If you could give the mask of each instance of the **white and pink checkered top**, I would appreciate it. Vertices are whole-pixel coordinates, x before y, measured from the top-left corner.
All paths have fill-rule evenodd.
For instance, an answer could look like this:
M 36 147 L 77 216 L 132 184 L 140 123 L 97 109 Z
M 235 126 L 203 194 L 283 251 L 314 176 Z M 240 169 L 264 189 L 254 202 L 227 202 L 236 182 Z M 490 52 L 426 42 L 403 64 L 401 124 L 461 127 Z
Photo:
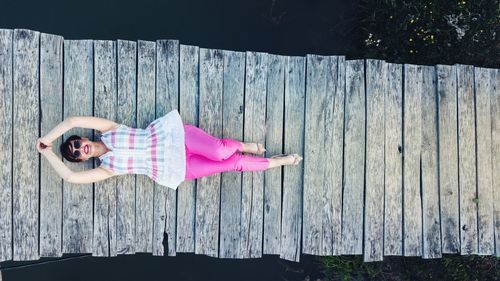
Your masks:
M 100 136 L 101 141 L 111 150 L 99 157 L 101 163 L 98 167 L 103 167 L 112 171 L 116 174 L 141 174 L 146 175 L 159 184 L 165 186 L 176 189 L 181 182 L 184 181 L 186 170 L 186 161 L 184 135 L 184 127 L 178 110 L 172 110 L 167 114 L 153 121 L 144 129 L 136 128 L 132 128 L 122 124 L 115 129 L 107 131 Z

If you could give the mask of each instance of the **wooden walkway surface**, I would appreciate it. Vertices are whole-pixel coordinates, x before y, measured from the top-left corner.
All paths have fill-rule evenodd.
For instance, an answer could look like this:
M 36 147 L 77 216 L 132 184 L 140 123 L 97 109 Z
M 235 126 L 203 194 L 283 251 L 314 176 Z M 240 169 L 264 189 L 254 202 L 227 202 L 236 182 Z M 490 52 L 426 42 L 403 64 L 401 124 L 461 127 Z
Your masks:
M 288 260 L 299 261 L 301 253 L 316 255 L 363 255 L 365 261 L 377 261 L 391 255 L 438 258 L 445 253 L 500 255 L 500 70 L 464 65 L 444 65 L 430 66 L 388 63 L 378 60 L 346 60 L 344 56 L 309 55 L 302 57 L 208 49 L 184 45 L 175 40 L 142 41 L 66 40 L 59 36 L 24 29 L 2 30 L 0 34 L 0 175 L 0 260 L 35 260 L 41 257 L 56 257 L 66 253 L 91 253 L 96 256 L 111 256 L 141 252 L 173 256 L 183 251 L 223 258 L 253 258 L 272 253 Z M 125 175 L 94 184 L 78 185 L 64 182 L 35 148 L 37 138 L 44 135 L 65 118 L 74 115 L 90 115 L 107 118 L 134 127 L 142 127 L 173 109 L 178 109 L 185 123 L 193 124 L 216 136 L 266 144 L 267 156 L 282 153 L 299 153 L 304 159 L 299 166 L 289 166 L 258 172 L 229 172 L 182 183 L 177 191 L 157 185 L 145 176 Z M 66 163 L 74 172 L 93 168 L 96 164 L 89 160 L 86 164 Z M 78 134 L 91 138 L 98 135 L 89 130 L 73 129 L 64 135 Z M 52 145 L 57 151 L 61 138 Z

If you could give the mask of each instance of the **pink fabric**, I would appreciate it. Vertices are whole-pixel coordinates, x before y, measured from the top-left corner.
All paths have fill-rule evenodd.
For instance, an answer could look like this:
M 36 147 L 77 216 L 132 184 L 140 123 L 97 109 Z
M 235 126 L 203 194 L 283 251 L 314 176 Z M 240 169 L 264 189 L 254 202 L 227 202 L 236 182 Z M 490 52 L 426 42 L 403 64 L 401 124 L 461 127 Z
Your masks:
M 265 170 L 269 167 L 269 162 L 266 158 L 262 157 L 246 155 L 237 151 L 242 151 L 242 146 L 240 142 L 232 139 L 226 138 L 221 139 L 211 136 L 201 129 L 189 124 L 184 124 L 186 155 L 186 180 L 198 178 L 226 171 L 258 171 Z

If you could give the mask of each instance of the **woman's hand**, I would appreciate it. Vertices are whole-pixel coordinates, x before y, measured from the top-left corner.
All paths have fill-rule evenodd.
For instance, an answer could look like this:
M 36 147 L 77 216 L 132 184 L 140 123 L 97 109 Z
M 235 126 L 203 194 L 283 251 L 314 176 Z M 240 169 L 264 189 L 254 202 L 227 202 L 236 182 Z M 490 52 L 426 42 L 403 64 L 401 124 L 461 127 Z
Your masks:
M 37 149 L 40 154 L 44 155 L 52 149 L 52 145 L 51 143 L 47 143 L 44 138 L 40 138 L 37 140 L 36 147 Z

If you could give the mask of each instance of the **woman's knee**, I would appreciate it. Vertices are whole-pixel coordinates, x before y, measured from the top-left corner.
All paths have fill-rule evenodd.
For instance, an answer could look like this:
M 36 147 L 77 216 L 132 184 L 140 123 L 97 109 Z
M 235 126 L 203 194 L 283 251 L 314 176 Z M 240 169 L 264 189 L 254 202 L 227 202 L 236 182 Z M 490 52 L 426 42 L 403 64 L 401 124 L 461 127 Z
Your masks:
M 213 150 L 212 156 L 216 159 L 212 159 L 218 161 L 223 161 L 229 158 L 234 154 L 235 154 L 236 150 L 233 146 L 234 145 L 233 140 L 225 138 L 221 138 L 223 139 L 217 139 L 217 147 L 219 148 L 214 151 Z

